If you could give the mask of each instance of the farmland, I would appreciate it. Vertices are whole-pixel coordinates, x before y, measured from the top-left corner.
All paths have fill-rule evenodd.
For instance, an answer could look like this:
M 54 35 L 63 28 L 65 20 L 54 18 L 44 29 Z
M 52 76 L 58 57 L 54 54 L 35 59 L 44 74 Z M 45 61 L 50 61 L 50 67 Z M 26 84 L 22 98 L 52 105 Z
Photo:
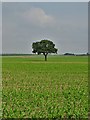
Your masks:
M 3 82 L 2 80 L 3 87 L 2 92 L 2 96 L 3 104 L 2 102 L 3 112 L 3 118 L 61 118 L 59 117 L 64 118 L 64 117 L 69 118 L 87 118 L 88 112 L 88 57 L 86 56 L 50 56 L 48 57 L 48 61 L 44 62 L 44 58 L 41 54 L 41 56 L 4 56 L 2 59 L 2 74 Z

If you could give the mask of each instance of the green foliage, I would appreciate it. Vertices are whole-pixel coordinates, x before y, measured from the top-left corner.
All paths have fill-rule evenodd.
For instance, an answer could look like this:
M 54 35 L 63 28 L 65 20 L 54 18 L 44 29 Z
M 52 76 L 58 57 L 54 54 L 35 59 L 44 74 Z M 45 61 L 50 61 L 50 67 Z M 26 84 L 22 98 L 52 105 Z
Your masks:
M 37 54 L 44 53 L 48 53 L 46 54 L 51 53 L 57 53 L 57 49 L 53 47 L 55 47 L 55 43 L 54 45 L 53 42 L 48 40 L 41 40 L 40 42 L 36 42 L 32 44 L 33 52 L 34 53 L 39 53 Z
M 42 52 L 45 57 L 45 61 L 46 59 L 46 58 L 49 52 L 50 53 L 57 53 L 57 48 L 56 50 L 55 45 L 52 41 L 46 40 L 41 40 L 40 42 L 36 42 L 32 44 L 33 52 L 34 53 L 41 54 Z
M 43 57 L 42 55 L 38 56 L 34 55 L 33 56 L 29 56 L 9 57 L 3 57 L 3 67 L 2 71 L 3 83 L 3 94 L 2 92 L 3 98 L 3 106 L 2 104 L 3 112 L 3 118 L 49 118 L 47 119 L 54 118 L 67 118 L 69 119 L 74 118 L 77 120 L 80 118 L 87 118 L 88 112 L 88 66 L 87 61 L 88 63 L 88 58 L 86 57 L 80 56 L 82 57 L 76 56 L 50 56 L 49 55 L 48 62 L 43 61 Z

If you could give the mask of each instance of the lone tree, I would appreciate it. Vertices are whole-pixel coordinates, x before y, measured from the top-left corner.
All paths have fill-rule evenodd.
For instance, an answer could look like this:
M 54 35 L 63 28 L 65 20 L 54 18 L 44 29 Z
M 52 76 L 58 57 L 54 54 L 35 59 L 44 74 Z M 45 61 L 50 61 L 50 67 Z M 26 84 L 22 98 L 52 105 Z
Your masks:
M 32 45 L 32 47 L 33 51 L 31 52 L 35 53 L 39 54 L 38 55 L 42 53 L 43 53 L 43 54 L 45 57 L 45 61 L 47 61 L 47 57 L 48 53 L 57 53 L 58 48 L 57 50 L 55 47 L 55 45 L 52 41 L 48 40 L 42 40 L 39 42 L 34 42 Z

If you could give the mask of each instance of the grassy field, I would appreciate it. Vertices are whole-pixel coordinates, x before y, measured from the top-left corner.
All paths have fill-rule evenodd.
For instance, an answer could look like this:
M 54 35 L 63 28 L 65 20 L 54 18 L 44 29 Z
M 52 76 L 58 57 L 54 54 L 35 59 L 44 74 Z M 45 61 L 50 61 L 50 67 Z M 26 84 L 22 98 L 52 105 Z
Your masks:
M 65 117 L 70 119 L 71 118 L 77 118 L 75 119 L 82 118 L 87 118 L 88 112 L 88 57 L 86 56 L 49 56 L 47 62 L 44 61 L 44 57 L 42 56 L 16 56 L 12 57 L 8 56 L 7 58 L 6 56 L 2 58 L 2 72 L 3 82 L 2 80 L 3 88 L 3 99 L 3 118 L 56 118 Z

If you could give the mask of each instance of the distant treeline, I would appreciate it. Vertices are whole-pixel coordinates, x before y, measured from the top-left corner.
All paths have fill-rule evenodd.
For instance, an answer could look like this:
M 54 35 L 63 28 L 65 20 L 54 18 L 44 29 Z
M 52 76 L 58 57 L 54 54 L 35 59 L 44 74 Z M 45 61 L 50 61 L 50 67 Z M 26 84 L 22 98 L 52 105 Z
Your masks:
M 0 54 L 2 56 L 29 56 L 33 54 L 31 54 Z
M 34 54 L 10 54 L 6 53 L 8 54 L 0 54 L 0 56 L 25 56 L 36 55 Z M 86 56 L 90 55 L 89 53 L 83 54 L 78 54 L 70 53 L 66 53 L 61 55 L 70 56 Z M 59 55 L 59 54 L 58 53 L 58 55 Z
M 89 53 L 83 54 L 78 54 L 70 53 L 66 53 L 63 55 L 67 55 L 78 56 L 86 56 L 90 55 Z

